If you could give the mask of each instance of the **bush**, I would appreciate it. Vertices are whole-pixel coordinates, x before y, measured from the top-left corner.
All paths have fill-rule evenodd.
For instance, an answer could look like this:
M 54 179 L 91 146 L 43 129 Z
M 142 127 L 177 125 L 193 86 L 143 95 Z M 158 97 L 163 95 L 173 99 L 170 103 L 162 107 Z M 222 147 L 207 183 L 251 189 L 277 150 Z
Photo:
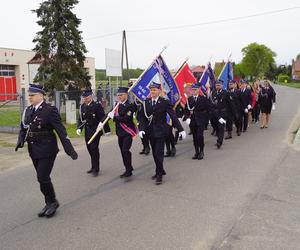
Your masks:
M 280 74 L 279 76 L 278 74 L 278 82 L 282 83 L 289 82 L 290 78 L 288 75 L 284 74 Z

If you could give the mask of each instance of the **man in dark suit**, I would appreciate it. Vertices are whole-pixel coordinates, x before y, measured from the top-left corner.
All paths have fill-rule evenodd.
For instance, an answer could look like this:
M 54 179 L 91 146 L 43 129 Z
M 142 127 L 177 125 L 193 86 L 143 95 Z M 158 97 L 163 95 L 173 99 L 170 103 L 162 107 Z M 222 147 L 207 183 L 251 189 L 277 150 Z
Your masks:
M 216 83 L 216 89 L 212 91 L 211 98 L 212 103 L 213 107 L 213 123 L 217 125 L 216 126 L 217 141 L 216 145 L 218 149 L 222 146 L 224 137 L 224 131 L 228 114 L 229 111 L 230 113 L 231 105 L 227 91 L 223 89 L 223 81 L 219 79 Z
M 28 150 L 37 174 L 37 179 L 40 184 L 40 189 L 44 196 L 46 205 L 37 216 L 42 217 L 52 217 L 59 206 L 50 176 L 56 156 L 59 150 L 56 137 L 53 131 L 54 129 L 61 141 L 65 151 L 73 160 L 76 160 L 78 156 L 73 147 L 67 135 L 66 130 L 61 121 L 57 108 L 52 106 L 44 101 L 44 95 L 46 94 L 42 87 L 42 86 L 31 84 L 28 90 L 29 96 L 29 101 L 31 105 L 25 109 L 22 118 L 21 127 L 17 144 L 15 150 L 21 149 L 26 141 L 28 144 Z
M 186 123 L 191 127 L 193 138 L 193 142 L 195 150 L 195 155 L 191 158 L 201 160 L 204 158 L 204 130 L 209 118 L 209 113 L 212 112 L 210 103 L 207 97 L 203 95 L 201 97 L 199 94 L 200 89 L 200 85 L 196 84 L 192 84 L 192 96 L 188 97 L 186 105 L 187 115 Z
M 240 98 L 242 107 L 241 109 L 242 125 L 243 132 L 246 132 L 248 127 L 248 113 L 251 108 L 252 103 L 251 92 L 252 91 L 247 88 L 248 82 L 245 80 L 241 80 Z
M 228 92 L 229 98 L 233 108 L 228 114 L 228 118 L 226 124 L 227 131 L 228 133 L 225 139 L 231 139 L 232 137 L 233 123 L 234 122 L 236 129 L 237 135 L 240 136 L 242 123 L 241 116 L 242 110 L 241 112 L 242 107 L 241 104 L 240 91 L 237 90 L 236 86 L 236 82 L 232 79 L 229 83 L 229 88 Z
M 91 173 L 94 177 L 98 176 L 100 168 L 99 160 L 100 158 L 99 148 L 99 144 L 100 138 L 103 133 L 101 130 L 98 134 L 89 145 L 88 142 L 96 131 L 98 124 L 101 126 L 101 123 L 105 117 L 105 114 L 102 105 L 98 102 L 94 102 L 92 95 L 92 90 L 85 90 L 81 95 L 83 99 L 84 103 L 80 106 L 79 111 L 79 117 L 77 123 L 77 130 L 76 132 L 79 136 L 84 128 L 85 132 L 85 138 L 86 146 L 91 158 L 91 169 L 86 172 Z
M 128 97 L 128 87 L 119 87 L 117 92 L 118 102 L 118 106 L 114 112 L 112 111 L 108 113 L 108 117 L 114 121 L 116 125 L 116 133 L 118 137 L 118 142 L 122 157 L 125 168 L 125 172 L 119 178 L 126 178 L 132 176 L 133 167 L 132 166 L 132 158 L 131 154 L 130 149 L 132 145 L 132 138 L 135 137 L 138 131 L 133 121 L 133 115 L 135 111 L 134 105 L 129 102 Z
M 149 85 L 151 98 L 147 98 L 144 103 L 145 107 L 145 117 L 148 119 L 142 119 L 139 125 L 140 130 L 139 135 L 142 139 L 146 132 L 149 134 L 150 141 L 152 152 L 156 167 L 156 171 L 154 176 L 152 176 L 152 180 L 156 180 L 156 184 L 158 185 L 162 183 L 162 176 L 166 174 L 163 166 L 164 152 L 164 146 L 166 138 L 168 134 L 167 113 L 172 120 L 174 127 L 179 131 L 179 136 L 186 137 L 185 132 L 178 119 L 170 103 L 167 99 L 160 97 L 161 87 L 158 83 L 153 82 Z

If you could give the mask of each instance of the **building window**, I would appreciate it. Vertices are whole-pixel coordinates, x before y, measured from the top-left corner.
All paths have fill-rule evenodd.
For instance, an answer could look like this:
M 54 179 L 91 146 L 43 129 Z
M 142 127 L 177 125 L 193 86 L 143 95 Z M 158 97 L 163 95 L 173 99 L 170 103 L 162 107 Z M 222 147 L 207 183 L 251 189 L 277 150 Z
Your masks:
M 15 66 L 11 65 L 0 65 L 0 76 L 15 76 Z

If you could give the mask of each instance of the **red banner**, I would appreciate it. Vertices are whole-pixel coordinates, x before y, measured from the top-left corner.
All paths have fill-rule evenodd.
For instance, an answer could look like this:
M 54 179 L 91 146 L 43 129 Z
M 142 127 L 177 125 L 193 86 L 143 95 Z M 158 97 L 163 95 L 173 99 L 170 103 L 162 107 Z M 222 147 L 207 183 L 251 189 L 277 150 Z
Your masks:
M 197 82 L 197 80 L 194 76 L 192 72 L 187 63 L 184 63 L 184 64 L 179 70 L 176 74 L 174 78 L 178 87 L 181 97 L 181 101 L 180 99 L 181 104 L 185 105 L 187 100 L 185 94 L 185 89 L 188 85 L 190 88 L 192 84 Z M 188 89 L 187 90 L 188 92 Z

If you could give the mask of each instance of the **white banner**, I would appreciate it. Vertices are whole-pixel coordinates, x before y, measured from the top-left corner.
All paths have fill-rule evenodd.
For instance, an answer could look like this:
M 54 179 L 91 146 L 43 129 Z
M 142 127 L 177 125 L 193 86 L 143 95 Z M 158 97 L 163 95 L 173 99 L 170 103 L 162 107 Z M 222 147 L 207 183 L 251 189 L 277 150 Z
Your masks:
M 106 76 L 122 76 L 121 61 L 121 51 L 115 50 L 110 49 L 106 48 L 105 51 L 106 70 Z

